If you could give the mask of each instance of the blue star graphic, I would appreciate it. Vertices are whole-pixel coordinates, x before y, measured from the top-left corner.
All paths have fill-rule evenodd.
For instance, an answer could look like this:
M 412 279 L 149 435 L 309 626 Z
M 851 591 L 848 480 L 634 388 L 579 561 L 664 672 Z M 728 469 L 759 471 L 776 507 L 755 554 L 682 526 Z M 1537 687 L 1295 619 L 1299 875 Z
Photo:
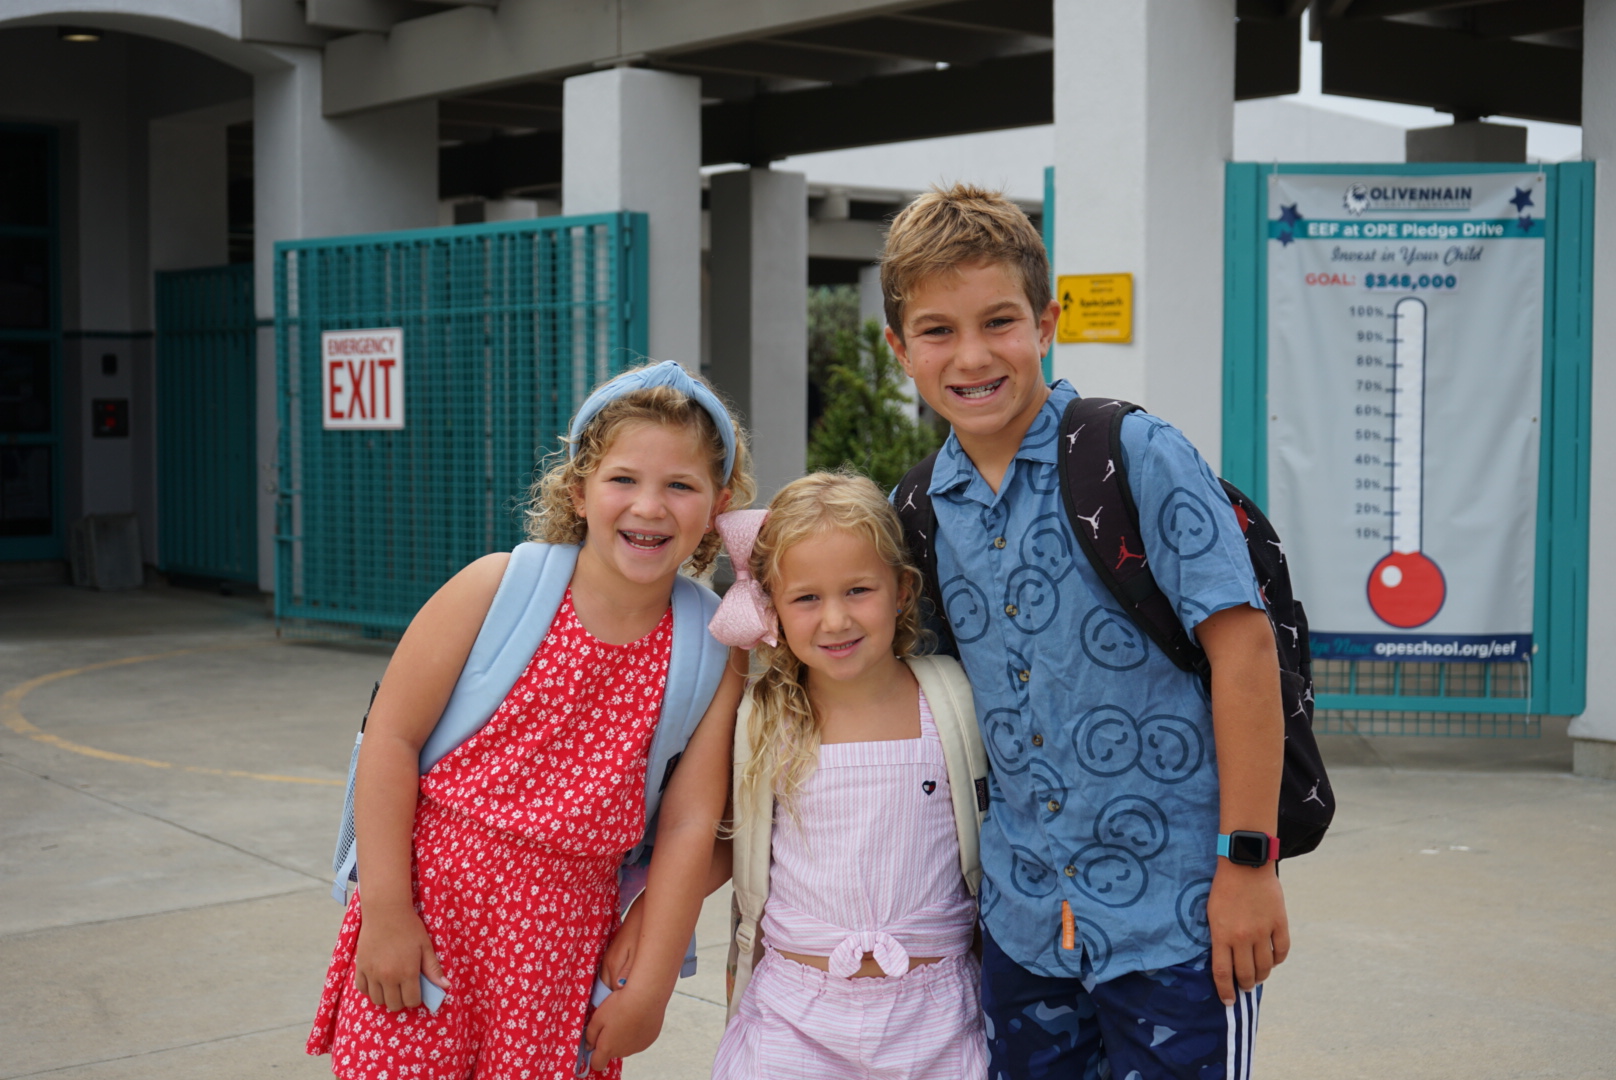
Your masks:
M 1516 188 L 1514 197 L 1508 201 L 1514 205 L 1518 211 L 1524 211 L 1526 207 L 1534 205 L 1531 195 L 1530 190 Z
M 1297 209 L 1296 203 L 1289 205 L 1281 205 L 1279 221 L 1287 226 L 1293 226 L 1304 217 Z
M 1295 240 L 1291 229 L 1282 229 L 1279 233 L 1278 238 L 1282 246 L 1287 246 Z
M 1528 214 L 1522 215 L 1519 219 L 1519 226 L 1523 232 L 1530 232 L 1534 221 L 1533 217 Z

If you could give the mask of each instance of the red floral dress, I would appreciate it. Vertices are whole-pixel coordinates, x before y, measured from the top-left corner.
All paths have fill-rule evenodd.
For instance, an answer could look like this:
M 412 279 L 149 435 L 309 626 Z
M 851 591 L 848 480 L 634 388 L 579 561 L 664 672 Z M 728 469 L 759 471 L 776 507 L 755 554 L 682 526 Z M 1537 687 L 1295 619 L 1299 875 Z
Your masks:
M 644 773 L 665 687 L 672 634 L 671 609 L 647 636 L 621 647 L 598 642 L 578 621 L 569 589 L 540 648 L 489 723 L 421 778 L 413 836 L 415 901 L 451 987 L 436 1017 L 421 1007 L 390 1014 L 354 989 L 355 954 L 362 917 L 358 891 L 346 911 L 307 1048 L 309 1054 L 331 1053 L 333 1073 L 345 1080 L 547 1080 L 573 1076 L 599 958 L 617 922 L 617 867 L 644 832 Z M 621 1075 L 616 1062 L 606 1075 Z

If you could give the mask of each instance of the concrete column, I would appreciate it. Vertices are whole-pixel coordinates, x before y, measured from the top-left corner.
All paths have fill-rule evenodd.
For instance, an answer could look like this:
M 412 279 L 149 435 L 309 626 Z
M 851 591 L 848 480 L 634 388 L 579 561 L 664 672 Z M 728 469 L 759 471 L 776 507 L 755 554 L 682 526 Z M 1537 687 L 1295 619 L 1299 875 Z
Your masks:
M 1457 121 L 1452 124 L 1406 130 L 1405 135 L 1405 161 L 1412 162 L 1525 162 L 1527 158 L 1527 130 L 1524 126 L 1477 121 Z
M 276 241 L 431 227 L 437 223 L 437 131 L 435 102 L 408 104 L 343 119 L 326 119 L 321 110 L 321 52 L 313 49 L 281 47 L 264 49 L 285 62 L 287 67 L 254 77 L 255 303 L 261 320 L 275 315 L 273 254 Z M 259 575 L 261 589 L 273 589 L 277 433 L 274 329 L 265 327 L 259 334 L 258 349 Z
M 204 110 L 207 115 L 164 118 L 150 122 L 149 145 L 149 251 L 152 271 L 220 266 L 228 261 L 228 170 L 225 121 L 221 110 Z
M 657 360 L 673 359 L 694 369 L 699 363 L 701 343 L 700 318 L 701 197 L 700 186 L 700 80 L 695 77 L 634 68 L 613 68 L 566 79 L 563 90 L 562 212 L 569 215 L 632 210 L 650 215 L 649 352 Z
M 1584 11 L 1583 158 L 1597 162 L 1593 283 L 1593 338 L 1591 406 L 1589 542 L 1587 708 L 1569 727 L 1574 740 L 1574 766 L 1576 773 L 1616 779 L 1616 666 L 1604 661 L 1616 647 L 1616 567 L 1609 554 L 1616 549 L 1616 66 L 1609 61 L 1616 47 L 1616 0 L 1587 0 Z
M 1221 445 L 1224 167 L 1233 150 L 1235 0 L 1131 0 L 1055 0 L 1055 206 L 1057 274 L 1131 273 L 1135 276 L 1132 344 L 1068 344 L 1055 347 L 1054 373 L 1072 381 L 1081 393 L 1114 395 L 1136 401 L 1180 427 L 1216 469 Z
M 806 454 L 807 344 L 807 197 L 804 175 L 761 168 L 714 174 L 710 188 L 711 270 L 711 378 L 741 411 L 746 425 L 755 437 L 752 444 L 760 503 L 804 471 Z
M 858 287 L 860 324 L 871 318 L 875 318 L 880 325 L 885 326 L 884 300 L 880 284 L 880 266 L 878 262 L 860 268 Z

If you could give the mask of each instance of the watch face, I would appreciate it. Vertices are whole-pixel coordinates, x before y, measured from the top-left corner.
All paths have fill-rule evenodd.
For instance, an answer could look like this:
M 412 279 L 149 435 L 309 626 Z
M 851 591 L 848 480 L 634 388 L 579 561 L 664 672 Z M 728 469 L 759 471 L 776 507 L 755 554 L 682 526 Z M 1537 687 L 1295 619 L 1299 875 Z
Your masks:
M 1264 834 L 1243 831 L 1230 833 L 1229 852 L 1229 860 L 1237 864 L 1259 866 L 1268 860 L 1268 839 Z

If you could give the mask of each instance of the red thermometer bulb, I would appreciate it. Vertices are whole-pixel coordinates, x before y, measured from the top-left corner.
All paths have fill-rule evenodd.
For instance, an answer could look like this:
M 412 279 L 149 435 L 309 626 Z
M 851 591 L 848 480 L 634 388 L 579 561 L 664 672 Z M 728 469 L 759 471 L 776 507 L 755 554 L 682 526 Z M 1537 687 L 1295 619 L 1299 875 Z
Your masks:
M 1444 605 L 1446 588 L 1444 576 L 1435 561 L 1422 551 L 1424 407 L 1427 305 L 1411 296 L 1398 301 L 1392 313 L 1392 418 L 1389 528 L 1392 550 L 1373 567 L 1366 587 L 1371 610 L 1383 621 L 1398 628 L 1414 628 L 1430 622 Z

